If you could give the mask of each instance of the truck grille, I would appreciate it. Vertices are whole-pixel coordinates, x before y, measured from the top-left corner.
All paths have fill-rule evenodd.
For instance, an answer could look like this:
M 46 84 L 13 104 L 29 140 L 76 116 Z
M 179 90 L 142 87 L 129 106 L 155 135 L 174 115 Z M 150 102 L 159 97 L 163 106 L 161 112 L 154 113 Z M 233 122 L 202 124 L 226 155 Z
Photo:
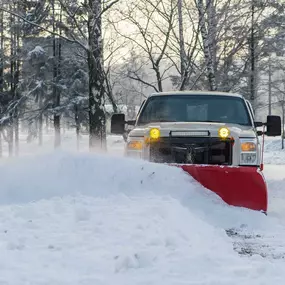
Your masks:
M 157 142 L 151 143 L 150 148 L 150 161 L 154 162 L 163 163 L 176 163 L 199 164 L 232 165 L 232 141 L 228 139 L 226 140 L 214 137 L 170 137 L 168 138 L 162 138 Z

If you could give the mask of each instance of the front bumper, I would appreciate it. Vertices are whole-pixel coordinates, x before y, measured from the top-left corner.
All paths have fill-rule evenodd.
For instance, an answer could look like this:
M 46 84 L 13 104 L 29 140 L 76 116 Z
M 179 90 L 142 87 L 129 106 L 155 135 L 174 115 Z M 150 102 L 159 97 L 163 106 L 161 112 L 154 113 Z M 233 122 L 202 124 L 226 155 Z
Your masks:
M 149 146 L 149 158 L 151 162 L 166 163 L 179 163 L 196 164 L 219 165 L 232 165 L 233 157 L 233 143 L 234 143 L 232 139 L 223 139 L 216 137 L 177 137 L 171 136 L 169 137 L 164 137 L 155 142 L 151 142 Z

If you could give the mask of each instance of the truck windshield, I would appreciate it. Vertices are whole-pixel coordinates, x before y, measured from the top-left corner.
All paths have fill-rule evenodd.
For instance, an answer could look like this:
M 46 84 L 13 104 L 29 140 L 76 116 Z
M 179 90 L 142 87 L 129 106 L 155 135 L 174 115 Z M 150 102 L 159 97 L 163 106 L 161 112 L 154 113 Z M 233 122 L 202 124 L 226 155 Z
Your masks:
M 244 100 L 240 98 L 220 95 L 163 95 L 161 96 L 153 96 L 149 98 L 143 107 L 138 119 L 137 125 L 142 125 L 154 122 L 216 122 L 229 123 L 250 126 L 252 125 L 250 119 L 249 113 Z

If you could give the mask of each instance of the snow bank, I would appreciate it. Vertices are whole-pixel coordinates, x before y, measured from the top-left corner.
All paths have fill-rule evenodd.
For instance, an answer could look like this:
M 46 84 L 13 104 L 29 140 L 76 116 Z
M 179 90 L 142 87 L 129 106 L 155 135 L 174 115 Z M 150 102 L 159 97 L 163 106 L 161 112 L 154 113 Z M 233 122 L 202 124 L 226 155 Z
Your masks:
M 285 225 L 285 165 L 279 165 L 267 164 L 266 166 L 265 164 L 264 172 L 268 187 L 268 196 L 269 203 L 268 207 L 269 211 L 268 212 L 271 218 L 273 216 L 277 218 Z
M 226 223 L 229 219 L 224 217 L 225 211 L 238 215 L 239 219 L 243 217 L 247 220 L 248 211 L 255 215 L 255 212 L 244 209 L 229 207 L 215 194 L 203 188 L 191 177 L 179 168 L 136 160 L 106 155 L 94 155 L 87 153 L 52 152 L 47 154 L 22 158 L 0 166 L 0 179 L 1 183 L 0 198 L 0 204 L 26 203 L 43 199 L 49 199 L 55 197 L 63 197 L 67 195 L 85 195 L 95 197 L 108 197 L 112 195 L 122 194 L 130 196 L 155 195 L 171 197 L 178 200 L 185 206 L 190 207 L 192 212 L 197 211 L 197 214 L 204 215 L 206 208 L 219 215 L 219 220 Z M 206 214 L 207 219 L 210 217 Z M 255 216 L 260 216 L 259 213 Z
M 280 137 L 276 138 L 270 138 L 266 137 L 265 139 L 264 152 L 264 163 L 267 164 L 281 165 L 285 165 L 285 149 L 283 149 L 281 148 L 282 144 L 281 139 Z
M 100 155 L 74 154 L 59 152 L 35 157 L 28 157 L 2 165 L 0 169 L 0 256 L 0 284 L 70 284 L 101 285 L 154 284 L 173 285 L 186 284 L 213 285 L 258 284 L 267 283 L 282 284 L 284 277 L 282 260 L 265 260 L 257 255 L 250 259 L 241 257 L 233 249 L 232 239 L 226 235 L 225 229 L 229 227 L 270 230 L 283 229 L 271 219 L 252 211 L 227 206 L 217 196 L 203 188 L 180 169 L 164 165 L 151 164 L 147 162 Z

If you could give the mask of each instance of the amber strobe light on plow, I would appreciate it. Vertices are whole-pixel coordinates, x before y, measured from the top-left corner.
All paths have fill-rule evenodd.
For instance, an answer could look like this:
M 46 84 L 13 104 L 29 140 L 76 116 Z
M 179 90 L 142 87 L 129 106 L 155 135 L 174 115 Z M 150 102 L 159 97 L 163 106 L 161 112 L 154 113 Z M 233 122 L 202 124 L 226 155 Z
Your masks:
M 238 167 L 203 165 L 175 165 L 180 167 L 189 174 L 206 188 L 214 192 L 222 198 L 227 203 L 233 206 L 244 207 L 249 209 L 267 212 L 268 199 L 267 192 L 267 186 L 263 174 L 259 171 L 257 167 Z

